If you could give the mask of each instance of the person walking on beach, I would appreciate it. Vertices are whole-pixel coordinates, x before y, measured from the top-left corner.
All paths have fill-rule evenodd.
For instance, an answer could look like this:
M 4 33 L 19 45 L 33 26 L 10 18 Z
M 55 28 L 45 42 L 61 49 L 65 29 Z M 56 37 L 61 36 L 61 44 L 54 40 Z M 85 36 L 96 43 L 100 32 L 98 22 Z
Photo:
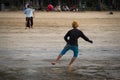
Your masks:
M 27 7 L 24 11 L 24 12 L 26 15 L 26 25 L 25 29 L 27 29 L 28 26 L 29 30 L 31 28 L 33 28 L 33 22 L 34 12 L 35 10 L 31 8 L 30 9 L 30 5 L 27 5 Z
M 84 39 L 84 40 L 89 42 L 92 43 L 93 43 L 93 41 L 86 37 L 82 31 L 76 28 L 79 26 L 77 22 L 75 21 L 73 21 L 72 25 L 73 29 L 69 30 L 64 37 L 64 41 L 65 40 L 67 44 L 66 45 L 59 55 L 58 55 L 57 59 L 52 62 L 51 64 L 54 65 L 58 62 L 61 58 L 68 50 L 72 50 L 74 53 L 74 54 L 69 64 L 68 65 L 68 69 L 71 69 L 72 67 L 73 62 L 75 61 L 78 56 L 78 51 L 79 53 L 78 48 L 78 38 L 80 37 Z

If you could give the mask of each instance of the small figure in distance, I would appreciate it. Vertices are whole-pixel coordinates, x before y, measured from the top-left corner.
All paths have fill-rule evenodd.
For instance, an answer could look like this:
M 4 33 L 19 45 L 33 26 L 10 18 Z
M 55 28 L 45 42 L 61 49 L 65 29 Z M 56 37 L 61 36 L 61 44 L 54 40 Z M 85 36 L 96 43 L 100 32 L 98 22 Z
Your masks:
M 28 26 L 29 30 L 31 27 L 33 30 L 33 22 L 34 12 L 35 10 L 31 8 L 30 9 L 30 5 L 27 5 L 27 7 L 24 11 L 24 13 L 26 16 L 26 25 L 25 29 L 27 29 Z

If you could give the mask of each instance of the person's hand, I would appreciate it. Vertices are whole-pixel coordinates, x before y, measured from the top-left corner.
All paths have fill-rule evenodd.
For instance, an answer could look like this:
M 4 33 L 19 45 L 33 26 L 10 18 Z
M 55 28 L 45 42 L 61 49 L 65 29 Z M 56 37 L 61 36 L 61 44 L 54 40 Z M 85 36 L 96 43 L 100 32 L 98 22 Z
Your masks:
M 35 15 L 33 15 L 33 18 L 35 18 Z
M 93 43 L 93 41 L 91 40 L 88 41 L 91 43 Z

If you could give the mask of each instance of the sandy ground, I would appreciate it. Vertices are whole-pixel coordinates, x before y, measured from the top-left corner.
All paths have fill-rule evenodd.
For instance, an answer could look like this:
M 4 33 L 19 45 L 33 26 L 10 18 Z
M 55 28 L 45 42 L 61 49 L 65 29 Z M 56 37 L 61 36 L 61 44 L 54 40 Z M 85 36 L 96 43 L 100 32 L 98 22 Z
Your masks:
M 112 15 L 107 14 L 110 12 L 37 12 L 35 13 L 34 24 L 34 29 L 29 29 L 25 30 L 25 15 L 21 12 L 0 12 L 0 80 L 120 80 L 120 12 L 116 12 Z M 80 50 L 78 59 L 76 60 L 74 64 L 73 63 L 74 68 L 71 72 L 67 70 L 67 65 L 69 62 L 72 56 L 73 56 L 72 51 L 68 51 L 66 55 L 62 58 L 60 62 L 54 66 L 51 63 L 61 51 L 65 44 L 65 42 L 63 38 L 66 32 L 70 29 L 72 29 L 71 24 L 73 20 L 77 20 L 78 21 L 80 25 L 79 29 L 81 29 L 88 37 L 94 41 L 93 45 L 89 43 L 80 38 L 79 41 L 79 48 Z

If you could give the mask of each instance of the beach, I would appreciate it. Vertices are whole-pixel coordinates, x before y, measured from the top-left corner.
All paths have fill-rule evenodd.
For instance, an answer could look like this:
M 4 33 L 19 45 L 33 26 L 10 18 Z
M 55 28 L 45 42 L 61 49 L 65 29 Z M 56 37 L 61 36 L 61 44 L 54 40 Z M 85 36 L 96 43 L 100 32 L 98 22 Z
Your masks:
M 21 11 L 17 11 L 15 12 L 0 12 L 0 80 L 120 80 L 120 12 L 112 12 L 115 14 L 111 15 L 110 16 L 109 11 L 103 11 L 99 12 L 95 11 L 71 12 L 43 12 L 37 11 L 35 12 L 34 23 L 33 29 L 26 29 L 25 31 L 25 14 Z M 72 71 L 68 71 L 67 67 L 69 62 L 73 55 L 73 51 L 68 51 L 56 65 L 51 65 L 51 62 L 54 61 L 66 44 L 64 40 L 64 36 L 67 32 L 68 30 L 72 29 L 71 24 L 74 21 L 78 21 L 79 25 L 78 29 L 82 30 L 89 39 L 93 40 L 93 44 L 91 44 L 85 41 L 81 38 L 80 37 L 78 41 L 79 45 L 79 55 L 76 61 L 74 62 Z

